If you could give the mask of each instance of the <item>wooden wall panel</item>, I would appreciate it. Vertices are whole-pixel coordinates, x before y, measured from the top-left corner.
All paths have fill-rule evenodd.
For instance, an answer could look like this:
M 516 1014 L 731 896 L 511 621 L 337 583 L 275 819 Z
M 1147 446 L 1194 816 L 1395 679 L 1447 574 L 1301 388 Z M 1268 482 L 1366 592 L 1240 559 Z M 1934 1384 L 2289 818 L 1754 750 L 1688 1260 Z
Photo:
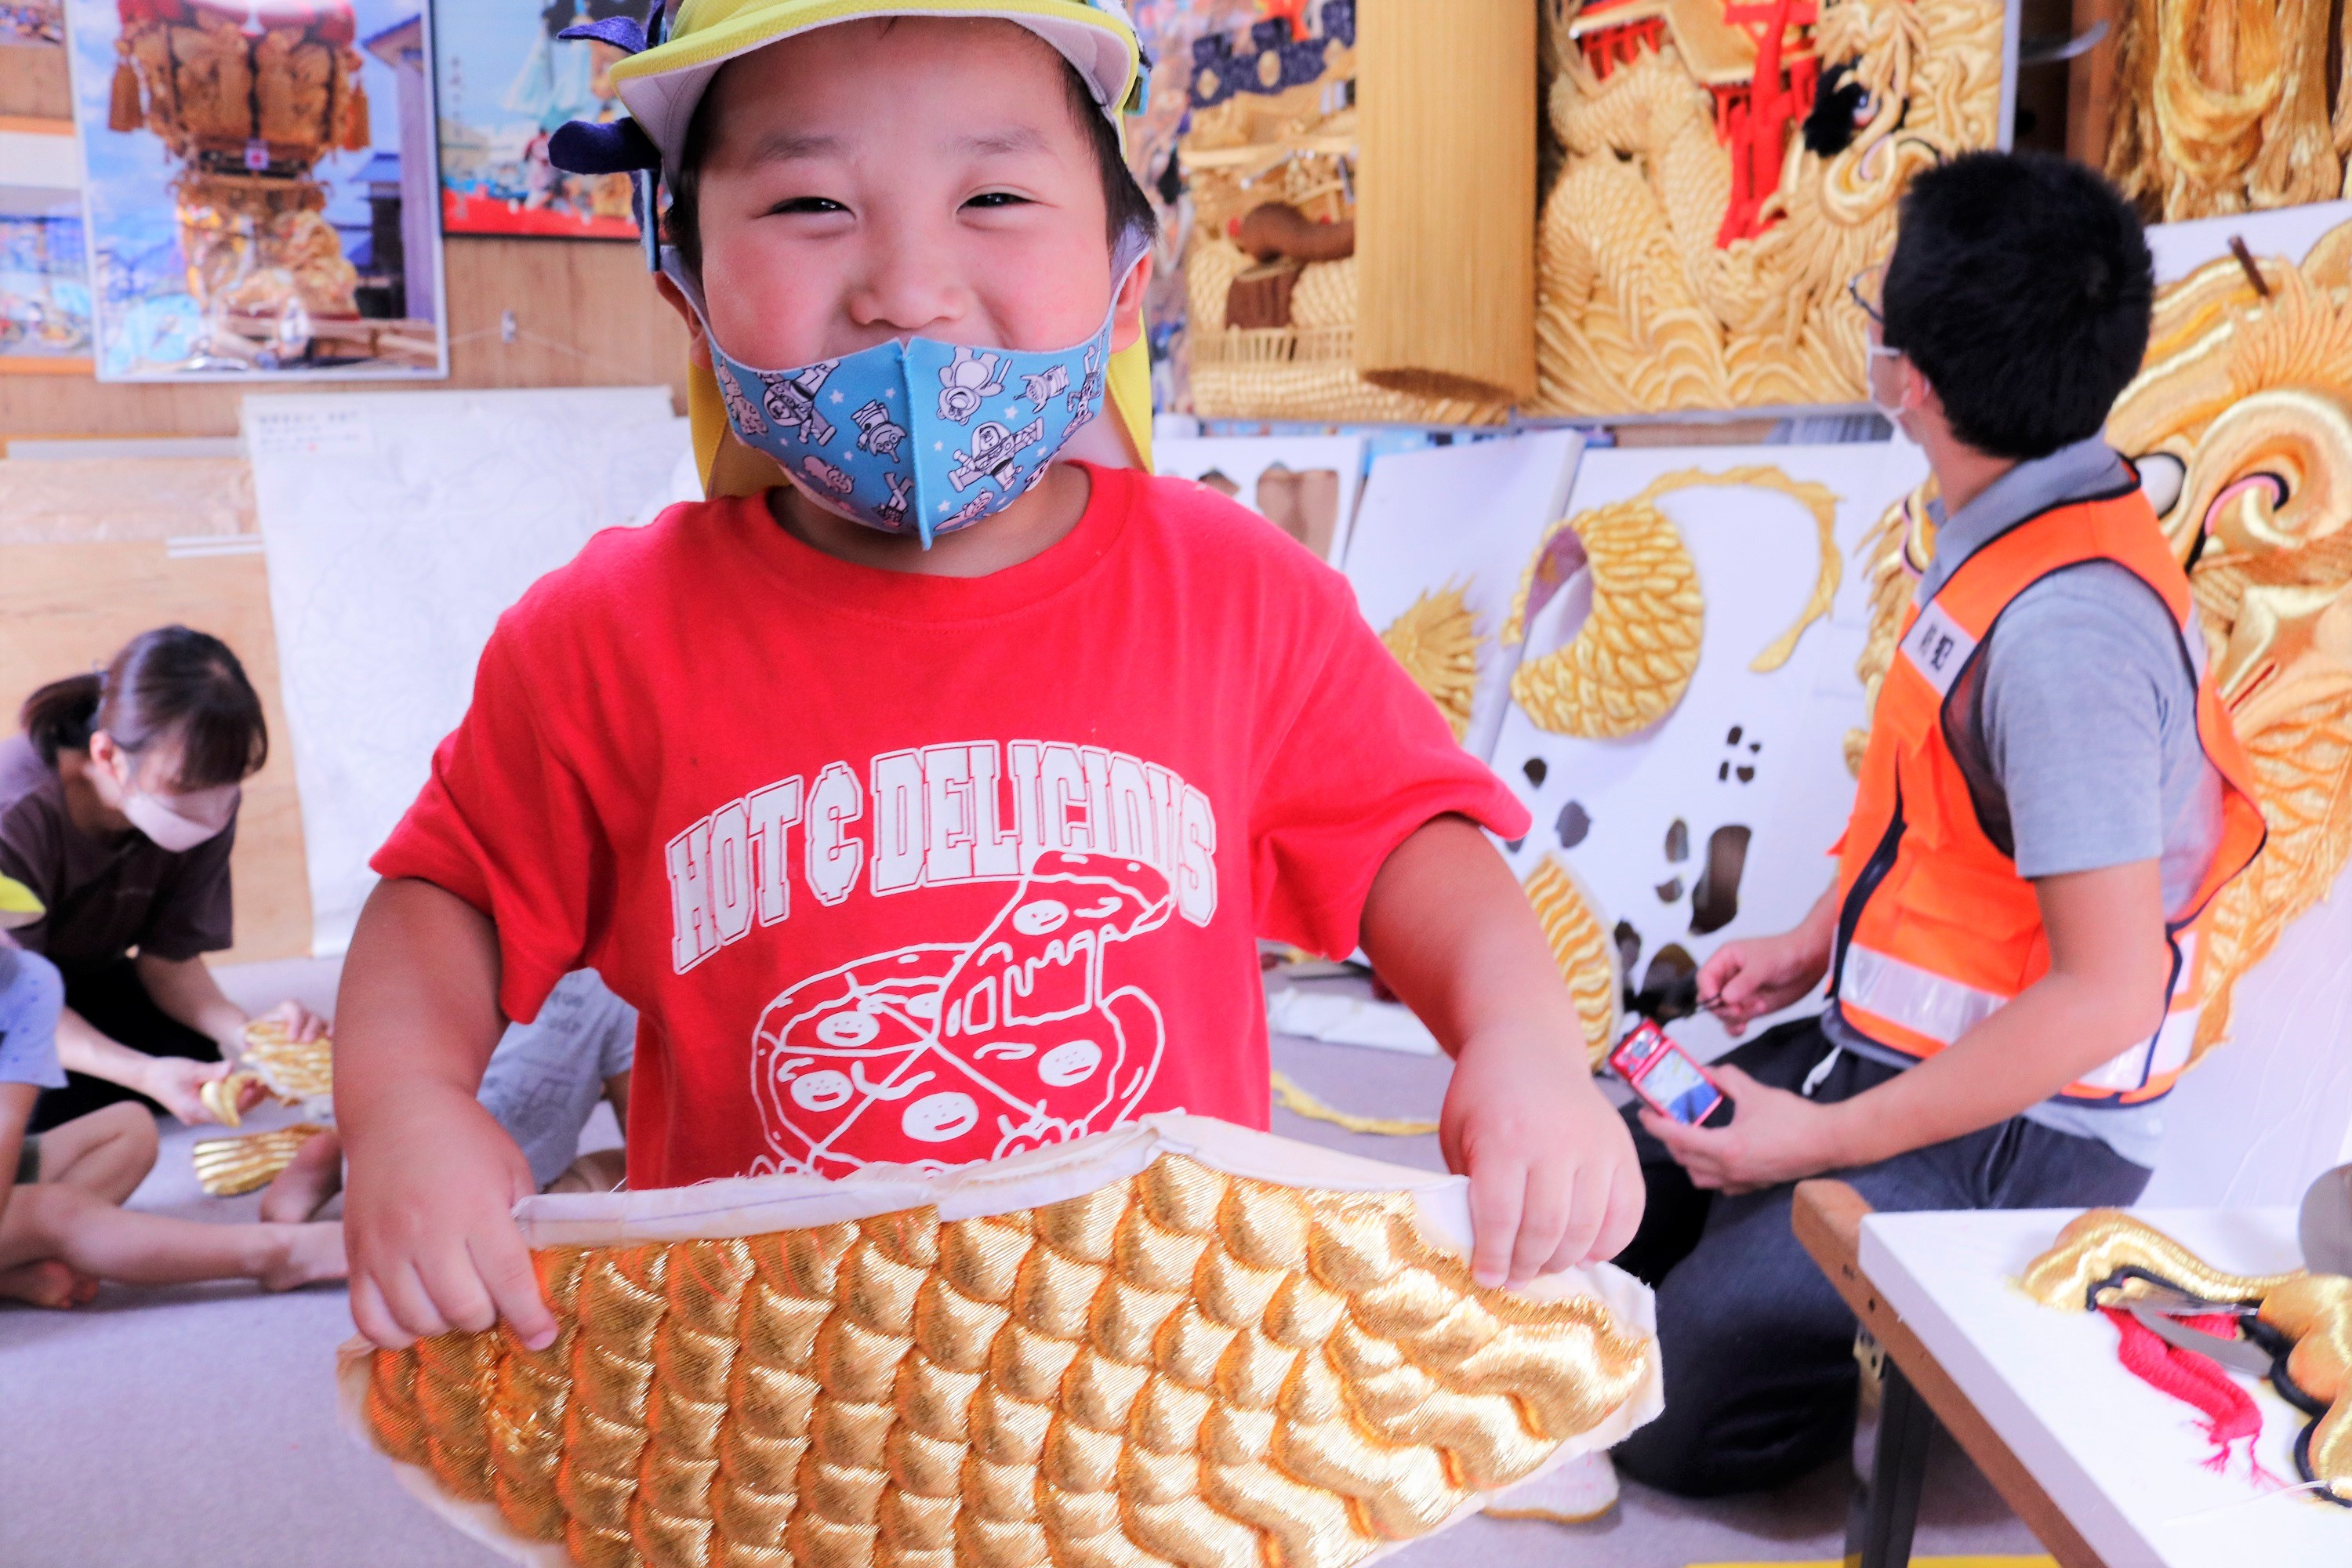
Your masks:
M 133 635 L 154 626 L 179 622 L 212 633 L 233 647 L 262 698 L 271 737 L 271 754 L 263 771 L 247 784 L 232 866 L 236 894 L 236 947 L 214 962 L 233 963 L 307 955 L 312 937 L 308 878 L 289 736 L 282 702 L 264 557 L 259 552 L 173 557 L 159 540 L 101 542 L 8 544 L 0 553 L 0 730 L 14 733 L 16 713 L 28 692 L 45 682 L 104 662 Z

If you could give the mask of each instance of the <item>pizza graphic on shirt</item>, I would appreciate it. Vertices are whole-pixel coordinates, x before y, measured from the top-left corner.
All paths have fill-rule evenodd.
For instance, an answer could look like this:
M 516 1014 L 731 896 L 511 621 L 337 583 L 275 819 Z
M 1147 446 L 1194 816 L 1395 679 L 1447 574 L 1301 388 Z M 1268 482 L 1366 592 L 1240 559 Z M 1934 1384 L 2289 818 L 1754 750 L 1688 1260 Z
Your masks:
M 915 944 L 858 960 L 794 984 L 764 1009 L 752 1040 L 752 1087 L 770 1154 L 754 1168 L 840 1176 L 872 1162 L 908 1163 L 935 1169 L 997 1157 L 1101 1131 L 1128 1118 L 1153 1082 L 1165 1040 L 1161 1010 L 1141 989 L 1110 983 L 1115 948 L 1166 923 L 1173 905 L 1167 877 L 1141 861 L 1117 855 L 1044 853 L 983 931 L 971 942 Z

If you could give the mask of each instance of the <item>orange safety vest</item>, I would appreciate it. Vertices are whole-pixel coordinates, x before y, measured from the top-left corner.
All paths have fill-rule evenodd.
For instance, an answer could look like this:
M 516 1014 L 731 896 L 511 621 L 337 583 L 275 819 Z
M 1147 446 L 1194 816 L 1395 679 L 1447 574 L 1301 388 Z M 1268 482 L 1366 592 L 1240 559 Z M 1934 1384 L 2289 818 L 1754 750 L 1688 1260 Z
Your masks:
M 2188 1065 L 2204 986 L 2200 924 L 2221 887 L 2251 863 L 2266 837 L 2248 762 L 2203 663 L 2189 583 L 2137 484 L 2130 489 L 2056 507 L 2021 521 L 1973 552 L 1924 606 L 1914 598 L 1878 698 L 1853 811 L 1839 847 L 1839 910 L 1832 995 L 1847 1023 L 1871 1040 L 1923 1060 L 1948 1046 L 2047 973 L 2050 958 L 2035 890 L 1988 834 L 1947 737 L 1947 722 L 1969 723 L 1970 713 L 1947 714 L 1980 646 L 2007 606 L 2030 585 L 2063 568 L 2095 559 L 2116 562 L 2147 583 L 2174 615 L 2188 667 L 2198 673 L 2197 727 L 2202 748 L 2225 784 L 2220 844 L 2189 906 L 2166 925 L 2174 960 L 2164 1021 L 2158 1032 L 2061 1091 L 2075 1102 L 2137 1104 L 2163 1096 Z

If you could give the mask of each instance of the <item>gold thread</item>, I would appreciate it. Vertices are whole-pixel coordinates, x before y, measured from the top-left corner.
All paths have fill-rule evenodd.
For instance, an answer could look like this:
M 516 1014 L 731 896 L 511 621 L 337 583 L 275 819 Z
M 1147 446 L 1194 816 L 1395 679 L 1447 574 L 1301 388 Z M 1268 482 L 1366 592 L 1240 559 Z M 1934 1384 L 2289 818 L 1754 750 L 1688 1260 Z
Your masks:
M 267 1131 L 200 1140 L 193 1146 L 192 1158 L 200 1184 L 208 1194 L 217 1197 L 237 1196 L 266 1185 L 289 1165 L 304 1143 L 325 1128 L 317 1124 L 302 1123 Z
M 1475 615 L 1465 603 L 1468 582 L 1423 593 L 1380 635 L 1383 644 L 1419 687 L 1432 699 L 1446 720 L 1458 744 L 1465 738 L 1473 715 L 1481 647 L 1486 639 L 1478 632 Z
M 1590 1296 L 1542 1303 L 1472 1285 L 1465 1263 L 1423 1240 L 1411 1194 L 1309 1192 L 1231 1176 L 1166 1155 L 1136 1177 L 1028 1212 L 941 1224 L 931 1209 L 738 1239 L 550 1249 L 536 1259 L 560 1337 L 547 1352 L 527 1352 L 505 1331 L 448 1335 L 372 1358 L 364 1413 L 379 1447 L 428 1471 L 449 1497 L 488 1501 L 518 1536 L 561 1542 L 578 1562 L 748 1564 L 1297 1563 L 1346 1568 L 1391 1542 L 1428 1533 L 1481 1492 L 1514 1483 L 1634 1397 L 1654 1375 L 1654 1343 Z
M 1622 979 L 1619 952 L 1605 927 L 1597 901 L 1566 866 L 1553 855 L 1545 854 L 1523 884 L 1523 890 L 1536 912 L 1577 1010 L 1591 1066 L 1596 1072 L 1613 1043 L 1620 1013 Z
M 1704 637 L 1704 598 L 1695 562 L 1672 519 L 1655 505 L 1663 496 L 1688 488 L 1753 488 L 1778 490 L 1807 509 L 1818 527 L 1818 563 L 1814 586 L 1796 622 L 1752 659 L 1749 669 L 1766 674 L 1785 665 L 1807 627 L 1829 612 L 1843 574 L 1834 535 L 1837 496 L 1817 481 L 1797 481 L 1772 465 L 1746 465 L 1716 473 L 1692 468 L 1662 475 L 1635 497 L 1571 516 L 1548 529 L 1525 569 L 1501 640 L 1507 646 L 1524 641 L 1537 573 L 1561 528 L 1573 530 L 1585 549 L 1592 592 L 1591 613 L 1567 645 L 1550 653 L 1522 660 L 1512 679 L 1513 697 L 1539 726 L 1557 733 L 1601 739 L 1631 735 L 1660 721 L 1678 704 L 1697 668 Z
M 1277 1101 L 1295 1115 L 1358 1133 L 1395 1136 L 1422 1136 L 1438 1131 L 1438 1121 L 1373 1117 L 1339 1110 L 1303 1089 L 1278 1069 L 1270 1073 L 1272 1090 Z

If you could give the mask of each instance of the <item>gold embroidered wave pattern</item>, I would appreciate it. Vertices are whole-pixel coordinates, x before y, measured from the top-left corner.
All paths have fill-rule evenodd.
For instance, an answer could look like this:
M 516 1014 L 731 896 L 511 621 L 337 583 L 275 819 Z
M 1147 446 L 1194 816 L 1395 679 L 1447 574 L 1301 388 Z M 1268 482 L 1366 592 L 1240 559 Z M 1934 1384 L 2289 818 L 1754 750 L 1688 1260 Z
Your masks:
M 1559 858 L 1547 853 L 1523 883 L 1523 890 L 1537 914 L 1578 1014 L 1592 1070 L 1598 1072 L 1615 1039 L 1621 1007 L 1622 963 L 1596 900 Z
M 448 1335 L 373 1356 L 364 1415 L 380 1447 L 426 1470 L 450 1496 L 491 1505 L 518 1534 L 561 1543 L 582 1564 L 1002 1566 L 1343 1568 L 1385 1544 L 1430 1532 L 1475 1494 L 1521 1479 L 1630 1398 L 1648 1374 L 1649 1344 L 1590 1298 L 1547 1304 L 1472 1287 L 1464 1265 L 1418 1237 L 1410 1194 L 1314 1193 L 1232 1177 L 1171 1154 L 1129 1180 L 1023 1214 L 941 1224 L 930 1209 L 745 1238 L 543 1250 L 537 1267 L 562 1330 L 549 1350 L 530 1353 L 503 1331 Z

